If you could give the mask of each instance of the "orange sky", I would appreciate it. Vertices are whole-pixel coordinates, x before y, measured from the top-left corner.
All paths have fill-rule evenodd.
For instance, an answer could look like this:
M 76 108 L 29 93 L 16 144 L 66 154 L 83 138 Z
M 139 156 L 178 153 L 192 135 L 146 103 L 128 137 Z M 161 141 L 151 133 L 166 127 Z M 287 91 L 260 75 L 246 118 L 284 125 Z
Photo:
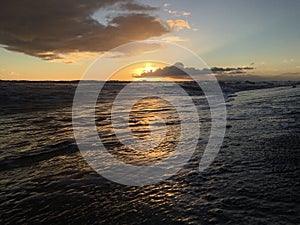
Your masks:
M 250 1 L 233 0 L 229 2 L 199 1 L 179 1 L 171 0 L 167 2 L 142 0 L 137 2 L 131 0 L 127 3 L 121 0 L 111 1 L 82 1 L 82 4 L 71 4 L 66 0 L 57 1 L 47 0 L 42 1 L 29 0 L 31 4 L 20 1 L 16 4 L 9 1 L 4 2 L 1 8 L 0 63 L 0 79 L 7 80 L 77 80 L 81 78 L 97 58 L 118 46 L 135 41 L 150 40 L 160 40 L 178 44 L 187 48 L 203 59 L 209 67 L 254 67 L 252 71 L 247 71 L 247 75 L 271 76 L 300 79 L 300 75 L 299 14 L 300 1 L 296 0 L 284 1 L 276 1 L 275 5 L 267 1 L 254 0 Z M 164 45 L 148 45 L 130 49 L 126 52 L 112 52 L 111 60 L 106 60 L 107 66 L 113 67 L 120 70 L 117 66 L 120 61 L 123 66 L 125 61 L 129 64 L 133 64 L 137 61 L 144 62 L 123 70 L 114 75 L 115 79 L 126 80 L 136 80 L 132 75 L 160 65 L 146 65 L 151 58 L 147 58 L 148 53 L 157 52 L 155 61 L 165 62 L 180 55 L 180 52 L 171 52 L 164 51 Z M 101 79 L 110 75 L 104 67 L 99 71 L 95 71 L 94 79 Z M 185 66 L 199 68 L 190 60 L 183 59 Z M 134 3 L 134 9 L 130 3 Z M 172 64 L 177 63 L 174 59 Z
M 159 68 L 162 68 L 168 65 L 164 63 L 154 62 L 150 62 L 152 61 L 148 62 L 141 62 L 132 64 L 119 70 L 111 76 L 110 80 L 125 80 L 123 81 L 130 80 L 138 81 L 142 80 L 159 81 L 163 80 L 164 79 L 156 78 L 146 78 L 148 79 L 143 78 L 139 78 L 135 77 L 145 72 L 147 72 L 154 71 Z

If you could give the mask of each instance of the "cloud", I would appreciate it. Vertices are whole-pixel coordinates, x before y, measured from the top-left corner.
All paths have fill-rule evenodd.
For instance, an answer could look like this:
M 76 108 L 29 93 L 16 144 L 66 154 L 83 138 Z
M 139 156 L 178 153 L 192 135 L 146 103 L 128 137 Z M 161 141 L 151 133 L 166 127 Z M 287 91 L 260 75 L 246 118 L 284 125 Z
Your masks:
M 160 8 L 154 7 L 152 7 L 148 5 L 143 5 L 132 2 L 128 2 L 123 4 L 122 4 L 120 8 L 124 10 L 135 11 L 150 11 L 157 10 Z
M 252 70 L 255 68 L 249 67 L 239 67 L 235 68 L 229 67 L 225 68 L 219 67 L 214 67 L 210 69 L 209 68 L 199 69 L 192 67 L 185 67 L 182 63 L 178 62 L 171 66 L 167 66 L 163 68 L 160 68 L 155 71 L 147 72 L 145 72 L 139 75 L 133 75 L 133 77 L 138 78 L 163 78 L 180 79 L 189 80 L 191 75 L 199 76 L 200 77 L 205 75 L 216 74 L 220 75 L 221 73 L 222 75 L 237 74 L 244 73 L 244 70 Z
M 86 61 L 93 60 L 100 55 L 98 54 L 100 53 L 92 52 L 79 52 L 63 53 L 59 53 L 48 52 L 40 54 L 42 57 L 43 58 L 47 60 L 47 56 L 48 58 L 48 60 L 54 62 L 61 62 L 69 64 L 75 64 L 79 62 L 77 61 Z
M 178 12 L 175 10 L 168 10 L 168 12 L 169 14 L 178 15 Z
M 99 9 L 104 9 L 108 7 L 116 7 L 120 5 L 128 10 L 152 10 L 153 7 L 138 4 L 131 0 L 103 0 L 99 1 L 91 0 L 77 0 L 76 2 L 69 0 L 45 0 L 41 1 L 31 0 L 23 1 L 11 0 L 2 2 L 0 13 L 0 44 L 9 50 L 24 53 L 33 56 L 39 57 L 46 60 L 58 60 L 72 53 L 89 52 L 105 52 L 122 44 L 138 40 L 143 40 L 170 32 L 156 17 L 143 13 L 137 13 L 117 14 L 114 18 L 110 18 L 106 25 L 100 23 L 91 16 Z
M 230 74 L 238 74 L 245 73 L 246 70 L 252 70 L 256 68 L 250 67 L 236 67 L 238 68 L 228 67 L 225 68 L 221 67 L 215 67 L 211 68 L 211 70 L 213 73 L 221 73 L 225 74 L 223 73 Z
M 191 12 L 185 11 L 179 11 L 171 9 L 166 8 L 163 10 L 174 17 L 186 17 L 186 18 L 190 16 L 191 16 Z
M 166 21 L 167 23 L 170 27 L 171 28 L 176 28 L 180 30 L 184 28 L 191 29 L 191 28 L 188 22 L 184 20 L 180 19 L 176 20 L 168 20 Z
M 171 66 L 167 66 L 163 68 L 160 68 L 155 71 L 145 72 L 139 75 L 133 75 L 133 77 L 138 78 L 163 78 L 182 79 L 190 79 L 190 76 L 187 74 L 194 75 L 201 75 L 208 74 L 210 73 L 208 69 L 205 69 L 201 70 L 191 67 L 184 67 L 184 65 L 182 63 L 178 62 Z
M 190 16 L 191 14 L 191 12 L 183 12 L 182 15 L 185 16 Z

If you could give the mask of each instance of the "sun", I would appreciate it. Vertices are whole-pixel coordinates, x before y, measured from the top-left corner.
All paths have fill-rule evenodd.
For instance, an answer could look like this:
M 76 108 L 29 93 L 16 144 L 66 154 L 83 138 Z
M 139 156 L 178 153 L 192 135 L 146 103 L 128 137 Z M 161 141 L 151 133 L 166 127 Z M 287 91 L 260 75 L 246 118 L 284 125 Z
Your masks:
M 132 74 L 141 75 L 143 73 L 147 73 L 156 71 L 159 68 L 155 66 L 151 63 L 147 63 L 143 65 L 134 69 L 132 72 L 134 73 Z
M 143 63 L 145 64 L 141 64 L 137 67 L 132 70 L 132 74 L 136 77 L 133 78 L 133 80 L 138 81 L 160 81 L 163 79 L 152 77 L 138 77 L 144 73 L 148 73 L 155 72 L 159 67 L 160 69 L 160 65 L 152 63 Z
M 143 72 L 145 73 L 154 72 L 157 68 L 158 67 L 153 67 L 149 66 L 151 67 L 146 67 Z
M 134 63 L 122 68 L 114 73 L 110 78 L 110 80 L 129 81 L 163 81 L 167 79 L 159 77 L 151 76 L 142 76 L 144 72 L 145 73 L 149 73 L 157 71 L 157 70 L 166 66 L 166 64 L 162 62 L 150 61 L 146 61 L 148 62 L 140 62 Z

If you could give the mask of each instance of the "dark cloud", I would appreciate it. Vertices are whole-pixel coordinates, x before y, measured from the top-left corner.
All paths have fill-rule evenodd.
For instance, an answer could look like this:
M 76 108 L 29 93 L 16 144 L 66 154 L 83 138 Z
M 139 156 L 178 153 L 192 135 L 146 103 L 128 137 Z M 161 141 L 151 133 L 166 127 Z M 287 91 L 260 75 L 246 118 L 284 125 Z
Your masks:
M 208 69 L 205 69 L 201 70 L 191 67 L 184 67 L 184 65 L 182 63 L 178 62 L 171 66 L 165 66 L 167 67 L 157 69 L 156 71 L 146 72 L 139 75 L 133 75 L 134 77 L 139 78 L 163 78 L 182 79 L 190 79 L 190 76 L 187 74 L 194 75 L 208 74 L 210 73 Z
M 151 11 L 159 9 L 156 7 L 152 7 L 148 5 L 143 5 L 132 2 L 128 2 L 124 4 L 122 4 L 120 8 L 124 10 L 135 11 Z
M 238 74 L 245 73 L 246 70 L 252 70 L 255 68 L 251 67 L 239 67 L 235 68 L 231 67 L 224 68 L 220 67 L 215 67 L 211 68 L 211 70 L 213 73 L 223 73 L 234 74 Z
M 20 52 L 30 55 L 39 57 L 48 60 L 61 58 L 61 54 L 76 52 L 101 52 L 109 50 L 122 44 L 137 40 L 143 40 L 155 36 L 159 36 L 170 31 L 153 16 L 143 13 L 130 13 L 118 15 L 109 19 L 108 24 L 104 25 L 95 20 L 92 16 L 97 10 L 121 5 L 128 10 L 150 10 L 151 6 L 140 5 L 131 0 L 124 1 L 118 0 L 75 0 L 45 0 L 41 1 L 33 0 L 6 0 L 1 2 L 0 19 L 0 44 L 9 50 Z
M 184 67 L 183 63 L 178 62 L 171 66 L 167 66 L 163 68 L 160 68 L 155 71 L 145 72 L 139 75 L 133 75 L 134 77 L 139 78 L 162 78 L 183 79 L 190 79 L 190 75 L 201 76 L 211 74 L 237 74 L 244 73 L 245 70 L 252 70 L 255 68 L 249 67 L 239 67 L 235 68 L 229 67 L 225 68 L 219 67 L 214 67 L 210 69 L 206 68 L 202 69 L 198 69 L 193 67 Z

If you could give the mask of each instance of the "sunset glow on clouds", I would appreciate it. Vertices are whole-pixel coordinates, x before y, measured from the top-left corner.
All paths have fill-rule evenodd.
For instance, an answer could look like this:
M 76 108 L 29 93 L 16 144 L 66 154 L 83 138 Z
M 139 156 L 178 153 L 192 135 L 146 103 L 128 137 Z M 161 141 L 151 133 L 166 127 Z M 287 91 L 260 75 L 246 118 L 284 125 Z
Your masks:
M 172 28 L 176 28 L 180 30 L 184 28 L 191 29 L 191 28 L 188 22 L 184 20 L 168 20 L 166 21 L 168 25 Z
M 169 32 L 167 28 L 155 17 L 145 12 L 156 9 L 148 6 L 138 4 L 133 1 L 116 1 L 100 1 L 82 0 L 73 5 L 69 0 L 55 1 L 50 0 L 40 1 L 33 0 L 28 2 L 8 1 L 2 4 L 2 10 L 0 24 L 2 33 L 0 37 L 0 43 L 8 50 L 20 52 L 47 60 L 57 60 L 71 56 L 77 55 L 81 52 L 96 52 L 100 53 L 132 41 L 148 39 L 148 38 L 161 35 Z M 117 4 L 128 12 L 124 14 L 117 15 L 109 20 L 107 25 L 101 24 L 90 16 L 97 10 L 110 6 L 115 8 Z M 11 17 L 14 13 L 17 17 Z M 68 7 L 61 7 L 65 5 Z M 43 10 L 36 10 L 39 8 Z
M 3 2 L 0 11 L 0 58 L 1 62 L 0 79 L 79 79 L 87 68 L 96 58 L 109 51 L 111 57 L 123 60 L 151 52 L 164 49 L 164 44 L 149 44 L 122 52 L 111 51 L 120 45 L 136 41 L 149 40 L 159 40 L 176 43 L 188 48 L 204 59 L 210 67 L 228 68 L 241 67 L 255 61 L 255 69 L 250 73 L 265 75 L 298 73 L 300 64 L 299 45 L 300 32 L 298 28 L 300 2 L 296 0 L 285 2 L 273 0 L 277 3 L 271 4 L 267 1 L 261 1 L 255 0 L 251 2 L 234 0 L 224 3 L 214 3 L 210 1 L 178 1 L 172 0 L 167 2 L 144 0 L 140 1 L 130 0 L 104 0 L 100 1 L 88 0 L 80 0 L 75 3 L 69 0 L 55 1 L 49 0 L 41 1 L 29 0 L 25 2 L 14 0 Z M 160 55 L 162 59 L 169 56 Z

